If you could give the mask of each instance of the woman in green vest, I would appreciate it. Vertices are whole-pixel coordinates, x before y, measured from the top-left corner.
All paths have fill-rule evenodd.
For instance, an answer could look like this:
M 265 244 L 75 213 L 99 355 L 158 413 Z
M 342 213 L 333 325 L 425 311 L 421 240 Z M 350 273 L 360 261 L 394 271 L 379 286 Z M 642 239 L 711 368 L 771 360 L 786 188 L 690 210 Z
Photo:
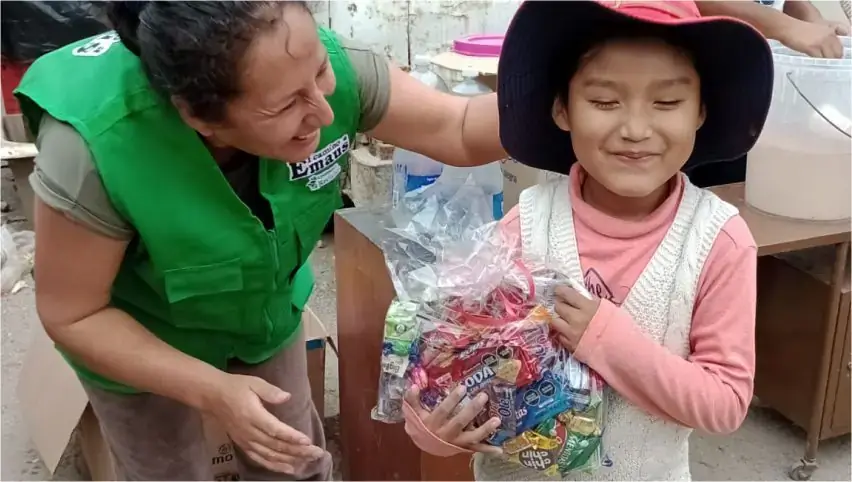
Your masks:
M 332 465 L 309 389 L 300 316 L 314 285 L 308 257 L 335 209 L 341 206 L 339 179 L 357 132 L 365 132 L 384 141 L 457 166 L 476 166 L 506 156 L 498 141 L 496 95 L 465 99 L 432 91 L 376 55 L 317 26 L 304 2 L 110 2 L 107 14 L 117 30 L 72 44 L 42 57 L 34 63 L 16 92 L 40 150 L 31 182 L 36 193 L 37 308 L 44 327 L 83 382 L 123 480 L 201 480 L 213 477 L 202 434 L 202 415 L 216 419 L 234 441 L 243 480 L 330 480 Z

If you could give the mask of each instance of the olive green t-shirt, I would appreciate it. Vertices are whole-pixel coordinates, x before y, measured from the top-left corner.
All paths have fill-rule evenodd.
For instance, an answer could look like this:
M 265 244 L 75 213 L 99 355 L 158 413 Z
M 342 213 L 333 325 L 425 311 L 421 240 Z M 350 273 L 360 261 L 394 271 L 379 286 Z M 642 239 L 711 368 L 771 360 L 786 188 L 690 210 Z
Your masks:
M 94 164 L 92 154 L 83 138 L 69 125 L 46 114 L 42 119 L 36 143 L 39 152 L 35 160 L 35 168 L 29 179 L 36 196 L 47 205 L 61 212 L 73 220 L 104 236 L 122 240 L 130 240 L 135 234 L 135 230 L 113 207 Z M 348 55 L 358 79 L 361 107 L 359 132 L 371 131 L 381 120 L 387 111 L 390 95 L 389 67 L 387 62 L 377 54 L 351 40 L 341 39 L 342 46 Z M 251 156 L 238 156 L 222 167 L 223 173 L 236 193 L 265 224 L 271 221 L 268 205 L 262 201 L 257 184 L 257 161 Z

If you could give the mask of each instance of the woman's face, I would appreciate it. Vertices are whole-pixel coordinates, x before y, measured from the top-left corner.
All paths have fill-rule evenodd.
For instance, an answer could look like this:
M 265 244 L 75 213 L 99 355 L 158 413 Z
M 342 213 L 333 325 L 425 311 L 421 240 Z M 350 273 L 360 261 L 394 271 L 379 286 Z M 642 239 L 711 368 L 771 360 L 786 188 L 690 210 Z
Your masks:
M 227 105 L 225 122 L 211 124 L 196 119 L 189 122 L 215 147 L 231 147 L 257 155 L 281 160 L 291 163 L 301 162 L 310 156 L 318 146 L 321 128 L 334 122 L 334 114 L 325 97 L 334 93 L 336 82 L 326 49 L 318 37 L 316 25 L 310 13 L 298 8 L 285 8 L 275 27 L 255 39 L 241 62 L 240 82 L 241 94 Z
M 704 114 L 700 94 L 700 80 L 692 62 L 683 52 L 659 40 L 632 40 L 608 41 L 589 52 L 570 82 L 567 103 L 557 99 L 554 109 L 554 119 L 559 127 L 571 133 L 573 146 L 578 161 L 591 177 L 617 196 L 633 198 L 649 196 L 671 179 L 685 163 L 693 150 L 696 132 L 703 122 Z

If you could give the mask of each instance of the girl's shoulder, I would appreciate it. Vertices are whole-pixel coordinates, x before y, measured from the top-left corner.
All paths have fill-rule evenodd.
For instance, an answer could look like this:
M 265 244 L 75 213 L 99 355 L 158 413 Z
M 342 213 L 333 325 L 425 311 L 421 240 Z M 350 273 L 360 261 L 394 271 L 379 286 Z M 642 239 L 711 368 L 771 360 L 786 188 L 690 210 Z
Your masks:
M 735 206 L 722 199 L 710 190 L 705 188 L 699 188 L 688 182 L 684 186 L 687 191 L 691 190 L 710 206 L 710 210 L 715 212 L 725 220 L 721 227 L 719 235 L 714 245 L 714 252 L 719 244 L 726 244 L 732 249 L 751 249 L 756 248 L 756 243 L 750 230 L 744 219 L 739 213 L 739 209 Z
M 742 216 L 738 214 L 729 219 L 723 226 L 720 234 L 721 244 L 727 244 L 731 251 L 749 250 L 757 248 L 755 240 L 748 226 Z M 720 243 L 717 237 L 717 245 Z

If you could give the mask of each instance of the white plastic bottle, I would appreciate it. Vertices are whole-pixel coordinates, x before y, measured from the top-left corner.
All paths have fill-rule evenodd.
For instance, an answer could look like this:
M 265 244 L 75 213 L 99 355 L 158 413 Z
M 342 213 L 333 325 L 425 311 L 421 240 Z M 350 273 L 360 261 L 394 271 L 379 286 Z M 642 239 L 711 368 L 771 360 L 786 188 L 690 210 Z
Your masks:
M 451 90 L 451 94 L 464 97 L 472 97 L 486 94 L 494 92 L 490 88 L 477 80 L 479 74 L 477 71 L 465 70 L 462 74 L 463 81 L 456 85 Z
M 413 63 L 413 68 L 410 74 L 412 77 L 416 78 L 422 83 L 442 92 L 449 92 L 449 89 L 445 81 L 432 70 L 431 65 L 431 61 L 429 57 L 424 55 L 417 55 Z
M 503 216 L 503 174 L 500 160 L 482 166 L 471 168 L 462 168 L 446 166 L 441 176 L 442 182 L 448 182 L 462 184 L 471 176 L 476 184 L 492 197 L 494 219 L 499 221 Z M 474 71 L 462 71 L 464 80 L 452 88 L 451 93 L 455 95 L 466 97 L 472 97 L 493 92 L 492 90 L 477 80 L 478 72 Z
M 442 172 L 445 165 L 426 156 L 399 148 L 395 148 L 393 162 L 392 205 L 397 206 L 400 200 L 405 193 L 427 186 L 435 182 Z M 444 92 L 450 92 L 444 80 L 432 71 L 430 57 L 419 55 L 415 57 L 414 68 L 409 74 L 431 88 Z

